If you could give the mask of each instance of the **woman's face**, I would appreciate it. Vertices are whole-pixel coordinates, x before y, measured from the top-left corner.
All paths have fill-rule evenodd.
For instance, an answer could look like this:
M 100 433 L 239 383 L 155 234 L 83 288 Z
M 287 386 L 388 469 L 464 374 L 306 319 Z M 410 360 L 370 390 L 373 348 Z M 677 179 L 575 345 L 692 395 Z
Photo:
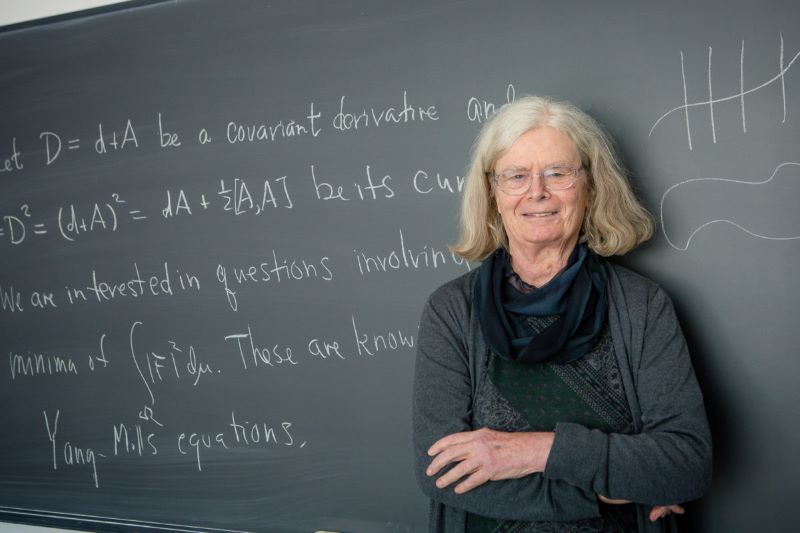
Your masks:
M 534 251 L 558 245 L 563 249 L 579 235 L 585 211 L 588 206 L 588 189 L 586 183 L 586 172 L 582 169 L 574 186 L 567 189 L 550 191 L 546 189 L 540 175 L 533 176 L 530 189 L 524 195 L 516 196 L 506 194 L 495 185 L 493 191 L 501 218 L 508 238 L 510 252 L 529 250 Z M 542 127 L 529 130 L 518 138 L 495 164 L 495 174 L 509 169 L 522 170 L 538 173 L 555 164 L 576 168 L 581 167 L 581 158 L 572 141 L 563 133 L 550 127 Z

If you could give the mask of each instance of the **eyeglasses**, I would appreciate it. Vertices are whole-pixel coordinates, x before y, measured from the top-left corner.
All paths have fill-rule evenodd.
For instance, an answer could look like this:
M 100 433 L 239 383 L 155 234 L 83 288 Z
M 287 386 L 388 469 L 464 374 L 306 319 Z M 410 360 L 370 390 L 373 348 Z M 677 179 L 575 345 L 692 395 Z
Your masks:
M 559 165 L 555 165 L 546 168 L 541 172 L 533 173 L 529 171 L 516 169 L 505 170 L 495 175 L 494 180 L 498 187 L 506 194 L 517 196 L 527 193 L 532 184 L 534 176 L 540 176 L 543 182 L 544 188 L 551 191 L 568 189 L 574 186 L 583 167 L 572 167 Z

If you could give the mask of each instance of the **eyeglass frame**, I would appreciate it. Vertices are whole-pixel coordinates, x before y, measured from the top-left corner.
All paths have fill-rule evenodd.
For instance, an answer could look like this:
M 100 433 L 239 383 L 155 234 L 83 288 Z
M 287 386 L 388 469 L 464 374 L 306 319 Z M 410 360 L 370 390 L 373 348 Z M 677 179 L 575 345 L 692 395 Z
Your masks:
M 492 180 L 497 187 L 505 194 L 512 196 L 523 196 L 529 192 L 533 184 L 533 177 L 537 176 L 543 179 L 543 187 L 549 191 L 558 191 L 567 190 L 574 187 L 578 180 L 579 173 L 586 168 L 582 164 L 576 167 L 572 167 L 567 165 L 554 164 L 546 167 L 541 172 L 530 172 L 527 187 L 516 193 L 506 191 L 499 184 L 500 173 L 494 173 Z M 548 170 L 553 168 L 560 168 L 569 169 L 571 174 L 573 175 L 573 180 L 568 186 L 554 189 L 548 186 L 544 179 L 544 173 Z

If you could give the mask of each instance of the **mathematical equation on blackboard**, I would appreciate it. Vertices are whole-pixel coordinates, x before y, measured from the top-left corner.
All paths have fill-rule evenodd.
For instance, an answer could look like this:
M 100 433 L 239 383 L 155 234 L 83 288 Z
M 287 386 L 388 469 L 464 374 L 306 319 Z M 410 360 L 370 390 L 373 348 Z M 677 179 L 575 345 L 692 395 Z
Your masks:
M 393 228 L 380 230 L 381 246 L 355 243 L 339 255 L 315 250 L 302 253 L 280 241 L 243 257 L 207 250 L 213 262 L 200 269 L 192 260 L 120 257 L 111 265 L 76 265 L 70 277 L 31 276 L 0 279 L 0 315 L 5 321 L 37 315 L 48 321 L 64 313 L 86 313 L 119 304 L 169 307 L 171 301 L 208 297 L 237 320 L 229 329 L 205 324 L 201 338 L 163 334 L 160 323 L 145 316 L 86 334 L 94 339 L 91 349 L 68 347 L 47 335 L 45 321 L 32 339 L 6 349 L 9 386 L 17 390 L 38 382 L 65 388 L 124 376 L 125 383 L 134 384 L 139 408 L 107 422 L 92 439 L 81 437 L 82 415 L 55 403 L 40 410 L 37 423 L 48 450 L 47 463 L 54 473 L 76 473 L 94 488 L 103 488 L 108 465 L 122 461 L 158 465 L 164 456 L 184 462 L 201 476 L 206 470 L 207 457 L 248 451 L 268 454 L 300 453 L 323 446 L 306 422 L 283 414 L 277 405 L 262 412 L 233 405 L 225 415 L 194 428 L 189 420 L 176 423 L 171 399 L 178 393 L 185 401 L 224 389 L 224 383 L 274 375 L 287 380 L 307 367 L 353 364 L 415 351 L 416 328 L 389 322 L 376 326 L 363 309 L 340 307 L 333 334 L 328 327 L 316 332 L 312 321 L 301 338 L 289 336 L 247 311 L 271 294 L 270 287 L 305 287 L 322 294 L 343 276 L 365 279 L 397 272 L 468 272 L 473 266 L 449 250 L 445 242 L 436 242 L 407 229 L 400 219 Z M 291 172 L 274 175 L 225 175 L 193 181 L 191 186 L 176 186 L 173 179 L 134 197 L 120 183 L 105 185 L 103 162 L 128 153 L 139 157 L 211 146 L 253 146 L 417 123 L 434 128 L 442 116 L 437 105 L 413 103 L 408 91 L 402 91 L 398 106 L 358 107 L 345 95 L 337 99 L 338 108 L 327 113 L 312 101 L 306 116 L 266 122 L 227 121 L 220 130 L 200 126 L 189 135 L 170 126 L 168 113 L 153 111 L 150 120 L 129 118 L 114 124 L 98 121 L 90 135 L 48 128 L 31 137 L 11 136 L 8 154 L 0 160 L 0 179 L 18 184 L 51 172 L 80 175 L 89 169 L 95 177 L 90 190 L 59 202 L 33 194 L 0 212 L 0 247 L 5 257 L 24 258 L 35 247 L 79 249 L 122 237 L 139 242 L 189 220 L 194 227 L 232 223 L 299 219 L 321 207 L 344 213 L 358 205 L 368 208 L 439 195 L 458 200 L 465 178 L 458 172 L 419 167 L 389 168 L 377 161 L 353 162 L 350 173 L 334 172 L 313 157 Z M 497 103 L 478 97 L 466 98 L 463 107 L 467 123 L 479 123 L 490 117 L 502 103 L 515 99 L 515 88 L 509 83 Z

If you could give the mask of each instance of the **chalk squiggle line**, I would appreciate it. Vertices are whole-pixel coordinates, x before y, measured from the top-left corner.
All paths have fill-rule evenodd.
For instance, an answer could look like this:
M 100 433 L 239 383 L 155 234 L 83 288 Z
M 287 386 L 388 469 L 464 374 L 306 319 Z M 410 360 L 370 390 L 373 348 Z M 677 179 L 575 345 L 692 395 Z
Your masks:
M 674 112 L 685 110 L 688 135 L 691 150 L 691 134 L 689 130 L 689 122 L 688 111 L 689 107 L 709 106 L 711 111 L 713 123 L 713 104 L 740 99 L 742 107 L 743 123 L 744 128 L 744 96 L 755 92 L 770 85 L 780 79 L 782 92 L 784 114 L 783 121 L 785 122 L 786 107 L 785 80 L 785 75 L 800 56 L 800 51 L 784 67 L 784 44 L 782 33 L 780 39 L 780 49 L 779 72 L 772 78 L 758 86 L 745 91 L 743 87 L 743 70 L 744 42 L 742 42 L 742 48 L 740 60 L 740 92 L 729 96 L 718 98 L 713 98 L 711 91 L 711 47 L 709 47 L 709 64 L 708 69 L 709 99 L 701 102 L 688 103 L 683 51 L 680 52 L 684 89 L 684 104 L 669 110 L 656 120 L 651 128 L 648 136 L 652 136 L 655 129 L 661 121 Z
M 695 229 L 690 235 L 684 247 L 679 247 L 669 238 L 664 221 L 664 203 L 667 196 L 675 189 L 683 185 L 694 182 L 703 181 L 713 181 L 724 182 L 748 185 L 762 185 L 772 181 L 778 172 L 785 166 L 793 166 L 800 167 L 800 163 L 796 162 L 785 162 L 778 165 L 770 176 L 764 180 L 754 182 L 722 178 L 694 178 L 683 181 L 672 186 L 664 192 L 661 198 L 660 205 L 660 217 L 662 232 L 669 245 L 673 248 L 679 251 L 686 251 L 695 235 L 704 228 L 716 223 L 726 223 L 731 225 L 754 237 L 768 240 L 783 241 L 800 239 L 800 235 L 795 236 L 777 237 L 773 237 L 759 234 L 752 231 L 731 220 L 725 219 L 718 219 L 707 222 Z

